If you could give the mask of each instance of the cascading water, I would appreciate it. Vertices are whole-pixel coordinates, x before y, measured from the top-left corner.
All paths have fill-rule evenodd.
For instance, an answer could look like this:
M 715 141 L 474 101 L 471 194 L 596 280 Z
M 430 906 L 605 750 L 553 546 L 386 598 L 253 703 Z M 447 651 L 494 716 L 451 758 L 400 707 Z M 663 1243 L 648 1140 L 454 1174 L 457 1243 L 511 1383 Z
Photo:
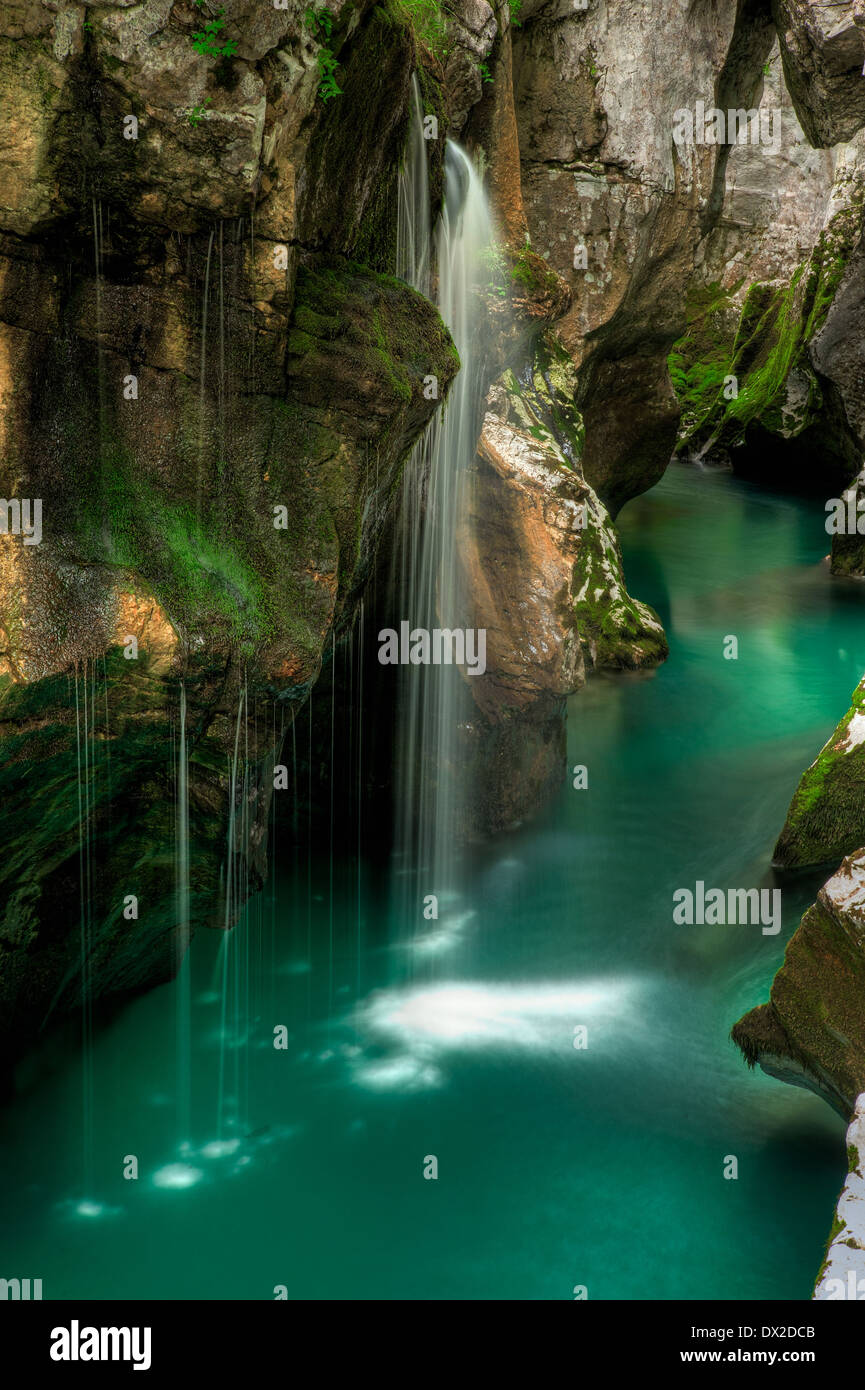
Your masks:
M 416 74 L 412 74 L 409 142 L 404 166 L 399 181 L 397 240 L 397 275 L 422 294 L 429 295 L 430 261 L 430 201 L 426 143 L 423 132 L 423 111 L 420 88 Z
M 459 577 L 456 534 L 470 513 L 470 469 L 476 449 L 485 381 L 484 328 L 488 326 L 484 294 L 494 261 L 494 225 L 482 183 L 467 152 L 451 141 L 446 146 L 444 204 L 434 236 L 437 283 L 435 300 L 460 355 L 461 368 L 447 398 L 407 468 L 398 551 L 402 577 L 399 621 L 407 621 L 412 629 L 465 629 L 468 607 Z M 399 821 L 403 838 L 397 853 L 410 893 L 433 894 L 446 901 L 453 895 L 462 797 L 459 773 L 459 724 L 467 693 L 463 677 L 455 665 L 404 666 L 398 751 Z M 422 290 L 429 267 L 429 192 L 419 93 L 415 83 L 412 134 L 401 182 L 401 273 L 407 281 Z M 426 217 L 426 235 L 418 219 Z
M 240 973 L 239 949 L 234 923 L 246 896 L 246 885 L 238 845 L 247 843 L 248 835 L 246 784 L 248 757 L 239 764 L 242 721 L 247 713 L 247 692 L 245 684 L 239 691 L 233 755 L 229 765 L 229 816 L 225 874 L 224 915 L 224 934 L 221 952 L 221 995 L 217 1113 L 217 1140 L 222 1141 L 224 1126 L 235 1123 L 240 1101 L 239 1066 L 238 1048 L 245 1039 L 246 1026 L 239 1013 Z M 227 1050 L 230 1046 L 233 1056 L 233 1089 L 229 1095 L 227 1075 Z M 232 1023 L 229 1027 L 229 1006 L 232 1010 Z M 237 816 L 238 806 L 241 812 L 239 826 Z

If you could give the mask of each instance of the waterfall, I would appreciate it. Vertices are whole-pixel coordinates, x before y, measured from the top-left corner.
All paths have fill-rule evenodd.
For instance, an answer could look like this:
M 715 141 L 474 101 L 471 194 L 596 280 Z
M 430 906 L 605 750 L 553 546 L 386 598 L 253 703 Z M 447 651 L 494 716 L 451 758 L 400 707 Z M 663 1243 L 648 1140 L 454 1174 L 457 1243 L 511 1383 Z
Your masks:
M 468 608 L 459 578 L 457 531 L 470 514 L 470 469 L 475 455 L 486 380 L 483 334 L 489 331 L 484 294 L 493 273 L 495 233 L 489 205 L 480 179 L 468 154 L 454 142 L 446 143 L 444 204 L 434 235 L 437 284 L 435 301 L 460 354 L 461 370 L 406 469 L 397 552 L 401 573 L 399 621 L 407 620 L 413 628 L 464 629 Z M 430 893 L 445 901 L 453 898 L 463 800 L 460 773 L 459 727 L 470 700 L 464 678 L 456 666 L 403 666 L 397 760 L 398 821 L 402 838 L 397 851 L 409 896 L 404 905 L 415 930 L 421 925 L 420 903 Z M 408 155 L 401 179 L 402 272 L 413 285 L 423 278 L 429 257 L 416 222 L 410 223 L 429 202 L 426 159 L 422 134 L 419 94 L 415 83 L 412 94 L 417 98 Z
M 423 133 L 423 109 L 417 76 L 413 72 L 411 82 L 410 130 L 405 164 L 399 180 L 399 189 L 396 263 L 398 276 L 424 295 L 429 295 L 430 255 L 430 204 L 426 144 Z

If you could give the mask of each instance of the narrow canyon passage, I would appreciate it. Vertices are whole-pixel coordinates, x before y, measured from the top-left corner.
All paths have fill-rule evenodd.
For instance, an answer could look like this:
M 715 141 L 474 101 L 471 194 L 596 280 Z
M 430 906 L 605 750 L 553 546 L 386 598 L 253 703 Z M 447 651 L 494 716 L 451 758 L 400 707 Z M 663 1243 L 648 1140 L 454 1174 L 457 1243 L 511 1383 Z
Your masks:
M 291 1298 L 571 1298 L 576 1285 L 595 1298 L 808 1298 L 844 1168 L 842 1123 L 819 1098 L 748 1072 L 728 1036 L 731 1021 L 764 995 L 821 874 L 784 881 L 782 932 L 764 936 L 758 926 L 674 926 L 673 893 L 680 887 L 772 887 L 771 850 L 799 772 L 830 733 L 865 665 L 858 592 L 829 583 L 822 502 L 774 496 L 727 474 L 675 464 L 655 489 L 628 506 L 619 518 L 629 586 L 660 613 L 671 643 L 670 660 L 651 676 L 597 676 L 569 706 L 569 764 L 588 767 L 588 788 L 565 786 L 540 819 L 480 851 L 436 922 L 421 923 L 410 946 L 390 884 L 375 882 L 345 844 L 317 858 L 294 842 L 290 812 L 276 825 L 272 881 L 231 934 L 199 932 L 180 978 L 129 1005 L 93 1040 L 91 1154 L 81 1154 L 81 1057 L 77 1055 L 3 1113 L 1 1217 L 7 1265 L 36 1271 L 56 1297 L 269 1299 L 281 1284 Z M 189 1075 L 178 1076 L 177 1020 L 186 989 L 190 1000 Z M 122 1180 L 124 1155 L 139 1156 L 140 1181 Z M 189 1104 L 189 1136 L 178 1144 L 178 1113 Z M 738 636 L 738 660 L 723 659 L 724 638 Z M 738 1182 L 723 1179 L 727 1156 L 738 1157 Z M 422 1179 L 430 1155 L 438 1160 L 438 1181 Z

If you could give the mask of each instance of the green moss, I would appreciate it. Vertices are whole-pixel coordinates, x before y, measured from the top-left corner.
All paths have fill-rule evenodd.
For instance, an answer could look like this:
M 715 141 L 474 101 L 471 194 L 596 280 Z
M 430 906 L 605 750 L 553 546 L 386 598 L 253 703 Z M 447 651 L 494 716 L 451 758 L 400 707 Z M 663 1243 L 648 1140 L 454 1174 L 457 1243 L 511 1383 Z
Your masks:
M 697 432 L 717 402 L 722 391 L 725 377 L 729 373 L 732 352 L 731 327 L 735 312 L 732 306 L 732 296 L 738 286 L 727 292 L 717 281 L 706 285 L 693 286 L 689 289 L 686 302 L 686 332 L 671 350 L 668 360 L 671 381 L 682 408 L 680 434 L 684 442 Z
M 216 518 L 210 505 L 207 515 L 198 516 L 189 504 L 171 500 L 145 479 L 132 456 L 115 443 L 103 450 L 101 508 L 93 512 L 93 519 L 108 525 L 100 533 L 109 563 L 131 569 L 146 578 L 171 620 L 188 630 L 198 630 L 214 622 L 235 641 L 251 650 L 271 635 L 274 627 L 262 584 L 243 553 L 245 546 L 229 516 Z
M 386 333 L 382 321 L 382 313 L 379 308 L 373 312 L 372 322 L 375 345 L 378 356 L 388 380 L 396 396 L 405 401 L 410 401 L 412 396 L 412 386 L 408 372 L 399 364 L 392 354 Z
M 442 62 L 446 61 L 450 48 L 447 17 L 439 0 L 387 0 L 386 10 L 395 22 L 405 24 L 410 30 L 416 41 Z
M 584 654 L 589 664 L 599 669 L 635 669 L 653 666 L 665 660 L 669 650 L 661 624 L 653 610 L 631 597 L 625 586 L 620 547 L 611 521 L 595 498 L 588 510 L 588 525 L 580 532 L 579 551 L 573 579 L 571 604 Z
M 315 338 L 308 333 L 293 327 L 289 332 L 287 344 L 288 354 L 296 356 L 303 356 L 315 349 Z

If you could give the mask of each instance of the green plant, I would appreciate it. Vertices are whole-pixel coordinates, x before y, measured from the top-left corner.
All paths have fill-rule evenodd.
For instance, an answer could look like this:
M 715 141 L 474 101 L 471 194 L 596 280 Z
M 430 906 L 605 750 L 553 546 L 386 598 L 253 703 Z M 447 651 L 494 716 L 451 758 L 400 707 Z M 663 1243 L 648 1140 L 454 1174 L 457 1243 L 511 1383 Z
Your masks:
M 522 0 L 508 0 L 508 4 L 510 17 L 510 22 L 512 26 L 517 28 L 521 27 L 521 23 L 518 17 L 522 8 Z
M 237 52 L 238 42 L 231 39 L 220 45 L 220 32 L 225 26 L 225 21 L 222 17 L 224 10 L 220 9 L 216 18 L 209 20 L 206 25 L 204 30 L 193 33 L 193 47 L 196 52 L 205 55 L 226 58 L 232 57 Z
M 304 13 L 305 24 L 315 33 L 321 44 L 317 57 L 317 63 L 319 71 L 319 95 L 323 102 L 343 93 L 337 82 L 336 74 L 339 64 L 332 50 L 328 45 L 333 25 L 333 16 L 325 6 L 316 10 L 309 6 Z
M 529 290 L 534 289 L 535 277 L 527 255 L 529 248 L 528 242 L 511 267 L 511 280 L 519 281 Z
M 211 103 L 212 98 L 206 97 L 203 102 L 192 107 L 188 116 L 189 124 L 194 127 L 200 124 L 205 107 Z
M 488 66 L 485 62 L 479 62 L 478 67 L 483 84 L 489 83 L 492 84 L 494 80 Z
M 321 49 L 317 58 L 320 76 L 319 93 L 323 101 L 327 101 L 330 97 L 342 94 L 342 90 L 337 83 L 335 75 L 338 66 L 338 62 L 329 50 Z
M 441 6 L 440 0 L 392 0 L 393 11 L 409 25 L 417 40 L 442 61 L 446 58 L 449 50 L 447 21 Z
M 308 28 L 319 31 L 323 35 L 325 40 L 329 40 L 332 32 L 333 17 L 331 13 L 325 6 L 316 10 L 309 6 L 304 13 L 304 19 Z
M 769 75 L 771 68 L 771 63 L 767 60 L 764 64 L 762 69 L 763 75 Z
M 479 260 L 488 273 L 488 278 L 485 288 L 487 294 L 505 297 L 507 293 L 506 285 L 507 273 L 507 259 L 503 244 L 493 242 L 479 252 Z

